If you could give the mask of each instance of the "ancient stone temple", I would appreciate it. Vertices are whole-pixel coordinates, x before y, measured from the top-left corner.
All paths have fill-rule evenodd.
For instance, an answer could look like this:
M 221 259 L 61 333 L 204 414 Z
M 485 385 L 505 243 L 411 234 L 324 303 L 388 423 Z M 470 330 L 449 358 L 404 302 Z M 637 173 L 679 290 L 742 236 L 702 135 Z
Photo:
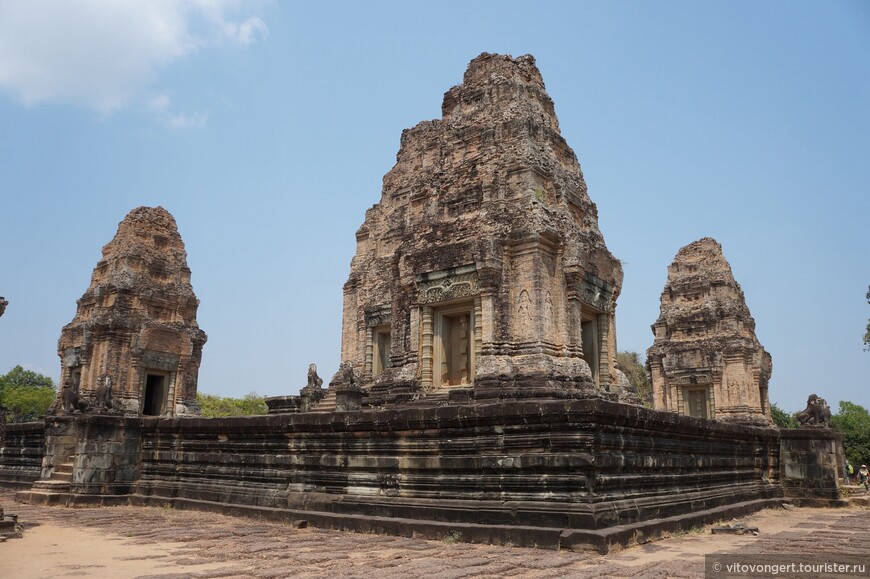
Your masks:
M 166 415 L 186 414 L 196 410 L 197 376 L 206 335 L 197 325 L 196 314 L 199 303 L 192 289 L 184 245 L 172 215 L 163 208 L 140 207 L 130 212 L 120 224 L 116 236 L 102 249 L 102 258 L 94 269 L 90 285 L 79 301 L 73 321 L 63 328 L 58 344 L 62 367 L 59 406 L 66 410 L 68 405 L 85 408 L 113 409 L 127 414 Z M 65 394 L 71 388 L 77 395 Z
M 682 248 L 669 268 L 667 282 L 661 296 L 660 316 L 652 328 L 656 340 L 648 352 L 647 364 L 651 373 L 655 408 L 698 417 L 746 422 L 769 423 L 768 383 L 772 367 L 770 354 L 764 350 L 755 335 L 755 323 L 746 304 L 742 289 L 734 278 L 729 264 L 724 258 L 720 244 L 711 238 L 704 238 Z
M 603 395 L 616 389 L 614 312 L 623 276 L 620 264 L 608 250 L 597 225 L 597 208 L 590 199 L 576 155 L 561 136 L 554 108 L 532 56 L 516 58 L 484 53 L 470 62 L 462 83 L 444 94 L 441 119 L 423 122 L 403 132 L 395 166 L 385 175 L 381 201 L 366 212 L 365 221 L 356 233 L 357 249 L 344 290 L 342 361 L 351 363 L 371 405 L 441 394 L 454 400 L 521 397 L 569 397 Z

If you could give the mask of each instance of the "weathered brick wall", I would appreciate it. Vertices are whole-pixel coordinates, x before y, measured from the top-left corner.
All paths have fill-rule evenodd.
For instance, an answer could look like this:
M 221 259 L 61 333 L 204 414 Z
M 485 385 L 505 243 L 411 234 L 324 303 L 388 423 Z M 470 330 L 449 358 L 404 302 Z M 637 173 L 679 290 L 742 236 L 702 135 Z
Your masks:
M 781 481 L 786 497 L 797 499 L 801 503 L 810 505 L 817 504 L 823 505 L 840 499 L 840 480 L 845 459 L 842 434 L 829 428 L 802 428 L 781 430 Z
M 40 477 L 41 466 L 45 444 L 45 423 L 39 422 L 6 424 L 6 438 L 5 443 L 0 449 L 0 486 L 27 488 Z
M 702 511 L 725 505 L 780 496 L 777 430 L 700 421 L 689 417 L 597 400 L 568 400 L 336 413 L 314 413 L 226 419 L 142 419 L 142 465 L 136 492 L 141 495 L 367 516 L 503 525 L 595 529 Z

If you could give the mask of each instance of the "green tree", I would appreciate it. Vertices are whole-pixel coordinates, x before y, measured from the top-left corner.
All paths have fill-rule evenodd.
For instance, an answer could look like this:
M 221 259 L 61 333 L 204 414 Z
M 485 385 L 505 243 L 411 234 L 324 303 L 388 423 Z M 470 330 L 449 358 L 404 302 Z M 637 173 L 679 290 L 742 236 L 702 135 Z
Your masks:
M 57 391 L 51 378 L 38 373 L 24 369 L 19 365 L 0 377 L 0 404 L 7 408 L 7 422 L 26 422 L 35 420 L 44 414 L 57 396 Z
M 771 417 L 775 425 L 780 428 L 799 428 L 799 423 L 793 414 L 790 414 L 779 408 L 775 403 L 770 403 L 770 411 Z
M 203 417 L 222 417 L 239 416 L 262 415 L 268 413 L 268 409 L 265 403 L 265 398 L 252 391 L 242 398 L 222 397 L 204 393 L 197 393 L 197 402 Z
M 645 367 L 641 361 L 640 356 L 637 352 L 624 351 L 617 353 L 616 359 L 617 363 L 626 376 L 633 389 L 635 394 L 639 397 L 644 405 L 652 408 L 652 388 L 650 380 Z
M 870 415 L 865 407 L 846 401 L 841 401 L 839 405 L 839 412 L 831 417 L 832 426 L 840 431 L 844 436 L 844 444 L 846 457 L 853 465 L 870 464 Z

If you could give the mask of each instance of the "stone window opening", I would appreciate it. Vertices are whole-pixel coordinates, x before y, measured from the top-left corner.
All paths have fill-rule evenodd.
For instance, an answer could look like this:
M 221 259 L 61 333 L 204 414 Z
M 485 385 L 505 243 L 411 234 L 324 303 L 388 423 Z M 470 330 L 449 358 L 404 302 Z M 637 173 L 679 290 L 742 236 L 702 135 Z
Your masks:
M 597 319 L 592 318 L 582 320 L 581 327 L 583 358 L 589 366 L 592 373 L 593 381 L 597 387 L 600 383 L 600 344 L 597 325 Z
M 168 375 L 161 372 L 146 371 L 145 377 L 144 392 L 142 398 L 142 415 L 157 416 L 163 414 L 166 403 L 168 388 Z
M 391 332 L 389 324 L 376 327 L 372 331 L 372 379 L 381 374 L 385 369 L 390 367 Z

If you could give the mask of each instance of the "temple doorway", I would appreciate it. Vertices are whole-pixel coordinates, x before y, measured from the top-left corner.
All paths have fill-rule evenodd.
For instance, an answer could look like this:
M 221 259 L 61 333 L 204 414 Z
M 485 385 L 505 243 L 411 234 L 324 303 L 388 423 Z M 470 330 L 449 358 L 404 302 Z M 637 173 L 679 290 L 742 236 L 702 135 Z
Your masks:
M 707 386 L 700 388 L 694 388 L 686 389 L 685 393 L 687 414 L 693 417 L 700 418 L 709 418 L 708 407 Z
M 390 326 L 379 326 L 373 332 L 373 337 L 372 344 L 373 348 L 372 363 L 372 377 L 376 377 L 382 373 L 386 368 L 390 367 L 390 357 L 391 341 Z
M 474 332 L 471 315 L 472 308 L 471 304 L 438 309 L 436 310 L 434 324 L 434 379 L 436 386 L 444 387 L 449 386 L 469 385 L 473 382 L 475 361 L 474 356 Z
M 599 354 L 599 342 L 597 328 L 597 320 L 594 318 L 590 319 L 584 319 L 581 324 L 581 333 L 583 353 L 583 358 L 588 364 L 592 373 L 594 384 L 599 385 L 599 367 L 600 363 Z
M 167 392 L 167 378 L 165 374 L 147 373 L 146 375 L 142 411 L 142 415 L 158 416 L 163 414 Z

